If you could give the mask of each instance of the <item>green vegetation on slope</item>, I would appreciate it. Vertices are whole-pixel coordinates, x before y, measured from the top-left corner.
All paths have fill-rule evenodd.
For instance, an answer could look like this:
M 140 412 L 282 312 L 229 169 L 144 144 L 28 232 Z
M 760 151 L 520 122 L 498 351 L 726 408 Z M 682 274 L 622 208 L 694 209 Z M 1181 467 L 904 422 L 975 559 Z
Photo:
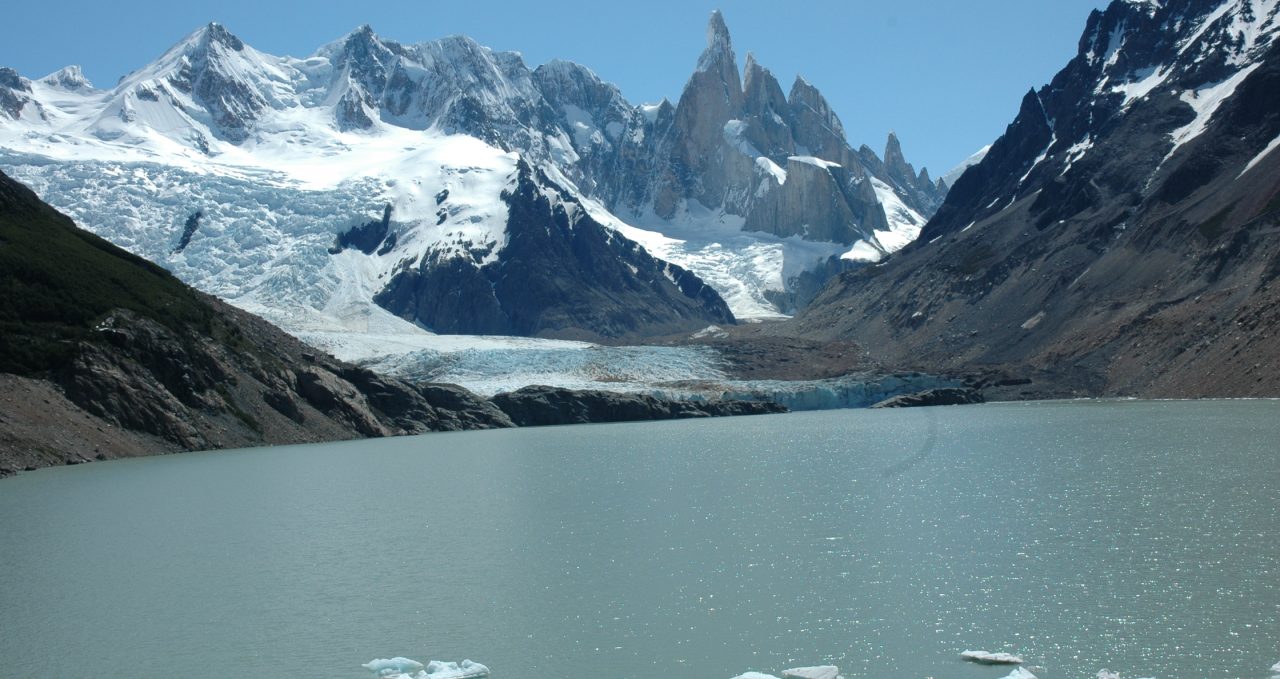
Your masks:
M 76 227 L 72 221 L 41 202 L 33 192 L 0 172 L 0 371 L 33 376 L 67 363 L 78 340 L 84 339 L 110 310 L 123 307 L 150 318 L 173 330 L 196 329 L 208 334 L 211 330 L 213 311 L 205 301 L 163 269 Z

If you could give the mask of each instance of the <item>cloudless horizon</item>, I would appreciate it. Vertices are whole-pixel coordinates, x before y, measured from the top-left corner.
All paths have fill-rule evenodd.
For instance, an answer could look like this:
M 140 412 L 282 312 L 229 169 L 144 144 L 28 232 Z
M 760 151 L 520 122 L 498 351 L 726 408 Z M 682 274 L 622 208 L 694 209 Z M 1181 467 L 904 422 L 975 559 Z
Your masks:
M 723 11 L 741 68 L 749 51 L 777 77 L 786 91 L 798 74 L 819 88 L 837 112 L 853 147 L 865 144 L 882 153 L 888 132 L 896 130 L 908 160 L 938 177 L 1005 131 L 1027 89 L 1044 85 L 1074 54 L 1089 11 L 1107 5 L 1104 0 L 976 0 L 963 3 L 938 3 L 927 0 L 823 0 L 792 5 L 754 0 L 657 0 L 641 3 L 608 3 L 561 0 L 534 2 L 388 2 L 334 6 L 327 3 L 229 1 L 217 3 L 174 3 L 145 0 L 127 6 L 85 2 L 21 3 L 6 9 L 7 20 L 0 28 L 0 62 L 33 79 L 77 63 L 97 87 L 111 87 L 124 75 L 151 62 L 187 34 L 210 21 L 218 21 L 258 50 L 277 55 L 307 56 L 366 22 L 382 37 L 404 43 L 425 42 L 460 33 L 496 50 L 520 52 L 531 68 L 557 58 L 581 63 L 616 85 L 632 103 L 677 100 L 704 47 L 707 19 L 715 8 Z

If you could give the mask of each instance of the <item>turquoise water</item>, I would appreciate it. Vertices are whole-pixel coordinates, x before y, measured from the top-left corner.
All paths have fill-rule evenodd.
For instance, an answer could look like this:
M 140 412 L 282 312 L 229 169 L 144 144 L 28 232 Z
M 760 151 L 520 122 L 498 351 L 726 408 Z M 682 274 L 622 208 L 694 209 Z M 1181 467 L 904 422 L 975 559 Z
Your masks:
M 1127 677 L 1266 677 L 1280 651 L 1280 403 L 1253 401 L 1011 404 L 889 411 L 834 411 L 765 417 L 446 434 L 378 441 L 178 455 L 38 471 L 0 482 L 0 677 L 363 677 L 360 662 L 391 656 L 482 661 L 501 677 L 732 677 L 741 672 L 834 662 L 849 677 L 1003 677 L 1007 670 L 966 665 L 956 655 L 969 648 L 1020 652 L 1042 677 L 1092 677 L 1104 666 Z

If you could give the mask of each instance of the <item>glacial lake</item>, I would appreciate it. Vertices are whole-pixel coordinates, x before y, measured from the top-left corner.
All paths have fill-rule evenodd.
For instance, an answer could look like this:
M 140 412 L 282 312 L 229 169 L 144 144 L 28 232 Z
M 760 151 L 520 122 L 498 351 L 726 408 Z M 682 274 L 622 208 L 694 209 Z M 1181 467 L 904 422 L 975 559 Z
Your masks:
M 360 664 L 379 657 L 479 661 L 496 677 L 728 679 L 742 672 L 834 663 L 849 677 L 996 679 L 1010 670 L 961 663 L 963 649 L 1018 652 L 1041 678 L 1093 677 L 1104 667 L 1127 677 L 1267 677 L 1280 652 L 1280 401 L 1228 402 L 1064 402 L 877 411 L 833 411 L 747 418 L 460 433 L 375 441 L 177 455 L 37 471 L 0 481 L 0 677 L 70 676 L 163 678 L 370 677 Z

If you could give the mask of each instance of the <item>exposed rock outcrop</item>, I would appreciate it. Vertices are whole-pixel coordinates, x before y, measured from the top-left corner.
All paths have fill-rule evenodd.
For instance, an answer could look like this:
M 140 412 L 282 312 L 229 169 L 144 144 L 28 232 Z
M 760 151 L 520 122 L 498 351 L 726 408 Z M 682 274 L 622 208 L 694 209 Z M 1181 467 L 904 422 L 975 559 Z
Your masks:
M 237 54 L 247 49 L 244 43 L 220 24 L 211 23 L 195 34 L 178 57 L 180 65 L 177 71 L 167 79 L 168 84 L 200 102 L 212 118 L 212 129 L 221 136 L 236 143 L 246 140 L 254 123 L 260 114 L 270 106 L 268 100 L 254 83 L 246 79 L 237 66 Z
M 391 224 L 392 206 L 388 203 L 384 208 L 381 219 L 371 221 L 351 228 L 337 235 L 335 239 L 335 243 L 329 250 L 329 254 L 337 254 L 348 248 L 354 248 L 368 255 L 376 253 L 383 254 L 395 246 L 396 242 L 396 235 L 391 232 Z
M 0 67 L 0 112 L 15 120 L 20 117 L 25 106 L 31 102 L 31 85 L 26 79 L 21 77 L 14 69 L 6 67 Z
M 979 390 L 966 387 L 956 388 L 946 388 L 932 389 L 914 393 L 895 396 L 879 402 L 870 407 L 877 409 L 978 404 L 986 401 Z
M 543 386 L 529 386 L 513 392 L 499 394 L 493 397 L 493 402 L 519 426 L 532 426 L 658 420 L 779 413 L 786 412 L 786 408 L 770 402 L 734 401 L 701 401 L 660 399 L 649 395 L 588 390 L 568 390 Z
M 1040 393 L 1164 397 L 1273 396 L 1280 392 L 1280 187 L 1280 16 L 1240 0 L 1174 0 L 1158 3 L 1117 1 L 1090 16 L 1076 56 L 1045 87 L 1027 93 L 1013 122 L 980 162 L 963 173 L 919 239 L 881 266 L 842 274 L 797 318 L 792 332 L 857 341 L 890 364 L 949 371 L 993 366 L 1034 377 Z
M 855 151 L 849 144 L 838 116 L 817 88 L 798 76 L 786 97 L 775 77 L 749 54 L 741 81 L 724 16 L 717 12 L 711 17 L 706 47 L 669 120 L 661 112 L 651 121 L 632 121 L 632 133 L 621 136 L 638 140 L 628 154 L 653 160 L 609 167 L 624 176 L 623 182 L 596 182 L 594 193 L 618 214 L 653 212 L 663 218 L 674 219 L 695 204 L 745 218 L 744 229 L 846 244 L 862 241 L 882 254 L 892 251 L 875 237 L 877 232 L 901 226 L 902 216 L 887 213 L 872 181 L 895 193 L 907 208 L 916 212 L 914 228 L 935 211 L 946 191 L 945 184 L 934 183 L 925 170 L 918 174 L 903 157 L 897 138 L 891 135 L 887 151 L 893 162 L 886 163 L 865 146 Z
M 843 166 L 812 157 L 792 157 L 787 160 L 785 183 L 768 191 L 746 218 L 746 228 L 786 236 L 798 235 L 808 240 L 837 242 L 850 245 L 859 240 L 874 237 L 874 231 L 889 229 L 884 211 L 880 209 L 870 182 L 859 178 Z
M 450 255 L 426 258 L 420 265 L 400 270 L 374 299 L 382 307 L 440 333 L 528 335 L 592 339 L 662 334 L 697 329 L 713 323 L 733 323 L 733 315 L 715 290 L 688 271 L 650 256 L 642 247 L 596 222 L 576 198 L 553 183 L 545 174 L 521 162 L 515 187 L 503 195 L 509 206 L 506 241 L 499 258 L 485 262 L 486 251 L 470 259 Z

